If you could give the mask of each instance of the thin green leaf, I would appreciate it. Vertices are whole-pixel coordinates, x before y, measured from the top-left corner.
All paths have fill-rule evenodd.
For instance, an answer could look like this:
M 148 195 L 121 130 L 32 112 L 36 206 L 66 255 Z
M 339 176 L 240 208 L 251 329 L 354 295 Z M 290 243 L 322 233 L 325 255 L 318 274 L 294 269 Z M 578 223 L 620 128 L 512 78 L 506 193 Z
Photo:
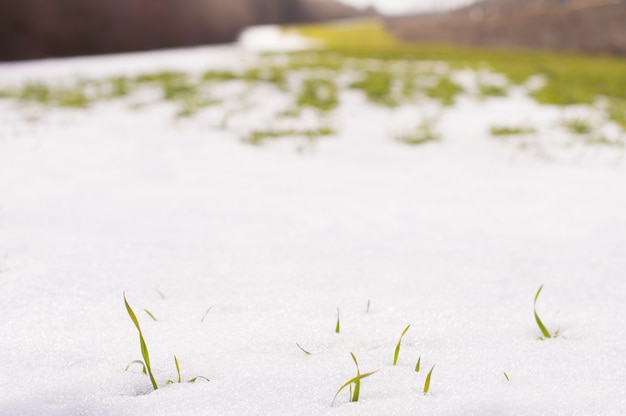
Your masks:
M 536 306 L 537 300 L 543 288 L 543 285 L 541 285 L 538 290 L 534 299 L 533 310 L 534 308 L 534 316 L 537 324 L 540 329 L 540 330 L 545 338 L 552 338 L 551 334 L 550 333 L 545 326 L 539 317 L 536 310 Z
M 134 324 L 138 331 L 140 340 L 140 346 L 142 355 L 147 372 L 154 390 L 158 390 L 158 386 L 155 380 L 151 370 L 150 360 L 148 350 L 138 321 L 136 316 L 134 312 L 130 306 L 126 298 L 124 293 L 123 295 L 126 308 L 129 315 Z
M 175 382 L 170 379 L 169 378 L 166 382 L 166 385 L 175 384 L 173 383 Z
M 165 295 L 157 288 L 155 288 L 155 290 L 161 299 L 165 299 Z
M 420 371 L 421 363 L 421 357 L 419 357 L 415 367 L 415 372 L 419 372 Z
M 431 378 L 432 373 L 435 367 L 434 364 L 433 366 L 427 375 L 424 386 L 423 391 L 423 392 L 425 396 L 428 392 L 430 388 Z
M 406 334 L 410 327 L 410 325 L 408 325 L 403 331 L 402 333 L 395 349 L 393 363 L 394 366 L 398 364 L 397 363 L 398 360 L 401 347 L 401 344 L 403 336 Z
M 504 375 L 507 381 L 510 381 L 510 379 L 507 373 L 505 372 L 503 372 Z
M 177 373 L 178 377 L 178 383 L 181 383 L 181 378 L 179 362 L 176 356 L 174 354 L 174 359 Z
M 340 333 L 340 315 L 339 308 L 337 308 L 337 318 L 335 331 L 336 333 Z
M 155 321 L 157 321 L 157 319 L 149 310 L 145 309 L 144 310 L 148 316 L 154 320 Z
M 300 344 L 296 343 L 296 344 L 300 350 L 304 352 L 307 355 L 312 355 L 312 353 L 303 348 Z

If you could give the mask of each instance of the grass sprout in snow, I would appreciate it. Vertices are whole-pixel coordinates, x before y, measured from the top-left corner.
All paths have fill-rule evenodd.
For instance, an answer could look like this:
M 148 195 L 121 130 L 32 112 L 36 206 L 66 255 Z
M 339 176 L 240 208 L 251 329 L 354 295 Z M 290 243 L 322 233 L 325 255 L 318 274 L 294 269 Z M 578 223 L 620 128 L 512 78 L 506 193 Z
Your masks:
M 149 376 L 153 389 L 157 391 L 158 386 L 153 375 L 150 360 L 148 349 L 140 327 L 139 323 L 135 314 L 133 310 L 129 304 L 124 293 L 124 300 L 127 311 L 129 315 L 139 334 L 140 347 L 143 360 L 143 362 L 139 360 L 134 361 L 142 364 L 144 368 L 144 372 Z
M 410 145 L 419 145 L 431 142 L 436 142 L 441 140 L 441 137 L 435 129 L 436 128 L 437 120 L 433 118 L 426 118 L 413 130 L 397 135 L 396 139 L 401 142 Z
M 132 365 L 137 364 L 142 366 L 142 372 L 148 375 L 154 391 L 159 388 L 153 374 L 148 350 L 142 331 L 135 313 L 129 304 L 124 293 L 124 302 L 128 313 L 139 334 L 140 347 L 143 360 L 136 360 L 132 361 L 126 366 L 125 370 L 128 370 Z M 179 362 L 176 356 L 174 356 L 175 365 L 178 376 L 178 382 L 181 383 L 180 367 Z M 187 381 L 192 384 L 199 379 L 203 379 L 209 382 L 209 379 L 203 376 L 197 376 Z M 168 380 L 165 384 L 173 384 L 173 380 Z M 154 317 L 146 310 L 146 311 L 154 320 Z
M 426 377 L 423 389 L 423 394 L 425 395 L 429 392 L 430 388 L 431 380 L 432 373 L 435 367 L 434 364 L 433 366 L 427 375 L 427 377 Z
M 493 136 L 506 136 L 527 135 L 536 133 L 536 130 L 534 128 L 525 126 L 515 126 L 495 125 L 490 128 L 490 134 Z
M 542 284 L 537 291 L 534 299 L 533 308 L 535 320 L 540 330 L 544 337 L 539 337 L 540 340 L 552 338 L 558 336 L 559 330 L 557 329 L 554 334 L 551 334 L 543 323 L 538 314 L 536 310 L 536 304 L 539 296 L 543 288 Z
M 144 310 L 149 317 L 155 321 L 158 321 L 154 314 L 150 311 L 148 309 L 144 309 Z
M 307 355 L 312 355 L 312 353 L 305 349 L 298 343 L 296 343 L 297 347 Z
M 360 394 L 361 380 L 372 375 L 378 371 L 369 372 L 364 374 L 361 374 L 358 362 L 354 354 L 351 352 L 351 356 L 357 368 L 357 375 L 353 378 L 349 380 L 340 387 L 332 401 L 331 406 L 333 406 L 337 397 L 342 390 L 350 386 L 351 391 L 350 398 L 350 402 L 358 402 Z M 352 388 L 353 383 L 354 387 Z
M 421 357 L 419 357 L 415 367 L 415 372 L 419 373 L 421 368 Z
M 400 338 L 396 346 L 394 353 L 393 365 L 396 366 L 397 364 L 400 352 L 402 339 L 409 329 L 411 325 L 408 325 L 403 331 L 401 334 Z
M 340 318 L 340 312 L 338 307 L 337 310 L 337 317 L 335 329 L 335 333 L 339 334 L 341 329 Z

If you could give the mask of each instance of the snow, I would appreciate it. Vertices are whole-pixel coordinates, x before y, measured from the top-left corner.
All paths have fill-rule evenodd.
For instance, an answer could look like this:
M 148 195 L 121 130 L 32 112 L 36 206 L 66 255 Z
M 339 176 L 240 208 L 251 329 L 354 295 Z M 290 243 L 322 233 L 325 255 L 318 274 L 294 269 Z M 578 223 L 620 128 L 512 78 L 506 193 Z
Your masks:
M 619 415 L 626 404 L 625 387 L 626 285 L 626 169 L 621 148 L 575 144 L 555 123 L 569 113 L 600 117 L 596 109 L 539 106 L 517 89 L 507 98 L 480 101 L 467 96 L 445 111 L 431 103 L 391 110 L 368 104 L 358 91 L 342 91 L 342 104 L 330 121 L 339 133 L 311 144 L 287 139 L 256 148 L 239 142 L 246 129 L 268 125 L 267 108 L 281 108 L 286 99 L 281 93 L 260 87 L 248 100 L 262 103 L 265 110 L 240 113 L 226 130 L 217 128 L 219 106 L 188 120 L 177 120 L 167 103 L 129 112 L 127 102 L 102 102 L 85 111 L 51 109 L 34 122 L 23 116 L 27 110 L 6 99 L 0 101 L 0 334 L 0 415 L 319 415 L 590 415 Z M 0 80 L 8 84 L 41 77 L 103 76 L 173 68 L 197 71 L 210 67 L 235 67 L 255 60 L 256 50 L 230 46 L 0 65 Z M 443 141 L 412 147 L 394 141 L 390 136 L 426 116 L 437 116 Z M 141 357 L 137 333 L 123 306 L 123 291 L 140 319 L 160 389 L 152 393 L 148 378 L 136 367 L 124 372 L 125 364 Z M 530 122 L 542 133 L 524 147 L 488 136 L 486 130 L 496 119 L 505 123 Z M 360 403 L 348 403 L 344 392 L 330 408 L 335 391 L 356 373 L 349 352 L 356 354 L 362 372 L 380 371 L 362 382 Z M 542 341 L 532 313 L 532 299 L 541 283 L 545 285 L 536 308 L 550 330 L 560 329 L 561 337 Z M 163 386 L 176 376 L 173 354 L 180 360 L 183 380 L 202 375 L 212 380 Z M 397 366 L 392 366 L 393 352 L 403 328 L 410 323 Z M 422 395 L 425 374 L 435 364 L 430 393 Z M 342 333 L 333 332 L 339 307 Z M 142 311 L 145 307 L 159 319 L 155 323 Z M 419 356 L 423 370 L 413 372 Z M 306 356 L 295 343 L 314 353 Z

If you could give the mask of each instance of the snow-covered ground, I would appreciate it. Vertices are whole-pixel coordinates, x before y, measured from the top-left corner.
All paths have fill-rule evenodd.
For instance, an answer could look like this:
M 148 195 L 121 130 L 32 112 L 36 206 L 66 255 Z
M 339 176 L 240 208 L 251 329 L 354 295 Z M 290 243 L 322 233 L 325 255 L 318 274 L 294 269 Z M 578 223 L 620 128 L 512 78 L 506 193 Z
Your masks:
M 479 100 L 466 95 L 444 111 L 430 102 L 390 109 L 368 104 L 359 91 L 342 90 L 340 107 L 325 119 L 338 133 L 312 142 L 287 137 L 257 148 L 240 142 L 241 136 L 252 129 L 272 126 L 271 114 L 289 103 L 286 95 L 261 85 L 242 99 L 236 82 L 215 93 L 235 96 L 188 119 L 176 119 L 171 104 L 162 103 L 131 111 L 127 100 L 100 101 L 86 110 L 33 109 L 10 100 L 0 101 L 0 416 L 149 415 L 621 415 L 626 405 L 626 280 L 626 169 L 622 147 L 580 144 L 557 124 L 569 116 L 601 117 L 594 108 L 560 108 L 538 105 L 517 88 L 508 97 Z M 0 84 L 9 85 L 31 79 L 108 76 L 166 69 L 235 68 L 255 61 L 258 47 L 230 46 L 0 65 Z M 154 392 L 138 366 L 124 371 L 125 364 L 141 357 L 137 332 L 124 307 L 123 292 L 139 317 L 160 389 Z M 436 118 L 442 141 L 411 147 L 392 138 L 427 115 Z M 521 144 L 489 136 L 488 127 L 497 122 L 531 124 L 540 132 Z M 350 404 L 345 390 L 330 407 L 335 391 L 357 373 L 349 353 L 356 354 L 362 372 L 380 371 L 362 381 L 360 402 Z M 536 309 L 550 331 L 560 328 L 560 337 L 543 341 L 533 316 L 533 297 L 541 284 L 545 285 Z M 183 380 L 202 375 L 211 380 L 165 386 L 167 380 L 177 378 L 173 355 L 179 358 Z M 222 127 L 225 108 L 243 101 L 247 104 Z M 403 329 L 408 325 L 397 366 L 392 365 L 394 350 Z M 434 364 L 430 392 L 422 394 L 426 374 Z M 317 114 L 304 112 L 299 122 L 317 124 Z M 605 124 L 606 136 L 616 135 L 615 126 Z M 339 308 L 342 332 L 334 333 Z M 471 76 L 459 71 L 458 83 Z M 414 370 L 421 356 L 421 372 Z

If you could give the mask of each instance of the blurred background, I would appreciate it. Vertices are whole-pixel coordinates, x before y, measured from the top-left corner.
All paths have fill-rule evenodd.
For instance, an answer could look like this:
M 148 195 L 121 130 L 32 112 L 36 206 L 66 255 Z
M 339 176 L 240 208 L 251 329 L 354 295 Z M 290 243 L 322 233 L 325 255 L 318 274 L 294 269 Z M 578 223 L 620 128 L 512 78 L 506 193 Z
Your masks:
M 312 22 L 377 15 L 383 18 L 388 29 L 401 40 L 507 47 L 525 47 L 626 55 L 626 0 L 486 0 L 474 2 L 466 0 L 324 0 L 55 0 L 1 0 L 0 5 L 0 61 L 111 53 L 232 42 L 244 28 L 254 25 Z

